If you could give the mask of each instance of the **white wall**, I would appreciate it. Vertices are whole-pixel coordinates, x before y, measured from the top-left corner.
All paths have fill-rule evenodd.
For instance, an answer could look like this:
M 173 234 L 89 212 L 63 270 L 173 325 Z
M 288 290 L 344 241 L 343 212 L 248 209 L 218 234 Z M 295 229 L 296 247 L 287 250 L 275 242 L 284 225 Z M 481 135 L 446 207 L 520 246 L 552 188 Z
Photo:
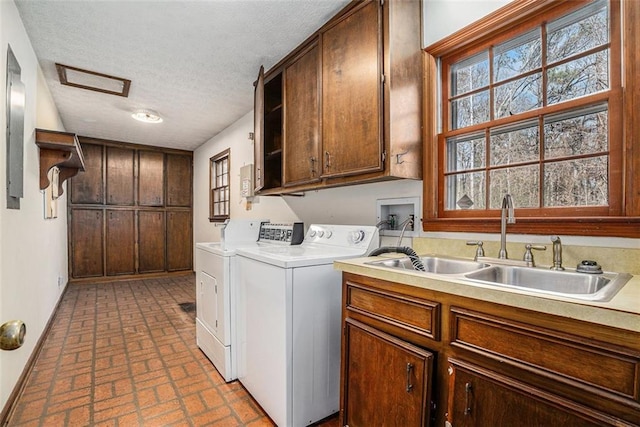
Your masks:
M 4 406 L 46 325 L 63 290 L 58 284 L 58 276 L 66 285 L 67 275 L 66 192 L 58 202 L 58 219 L 44 220 L 43 194 L 39 189 L 39 166 L 38 151 L 34 141 L 36 127 L 63 130 L 57 111 L 43 80 L 35 54 L 13 1 L 1 0 L 0 5 L 0 124 L 2 145 L 0 149 L 0 323 L 14 319 L 22 319 L 28 328 L 25 343 L 20 349 L 12 351 L 0 351 L 0 408 Z M 19 63 L 22 71 L 22 80 L 26 88 L 24 167 L 24 196 L 21 200 L 21 210 L 6 210 L 6 102 L 6 68 L 8 43 Z
M 508 3 L 511 0 L 423 0 L 423 47 L 428 46 L 481 18 L 501 7 Z

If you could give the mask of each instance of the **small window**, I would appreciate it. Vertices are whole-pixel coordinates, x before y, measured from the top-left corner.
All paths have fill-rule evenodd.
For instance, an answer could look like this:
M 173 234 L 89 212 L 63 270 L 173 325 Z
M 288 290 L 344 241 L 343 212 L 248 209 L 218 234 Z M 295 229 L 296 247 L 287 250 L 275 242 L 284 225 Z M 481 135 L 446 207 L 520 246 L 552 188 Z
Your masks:
M 222 222 L 230 217 L 230 198 L 229 179 L 230 157 L 230 148 L 220 153 L 210 159 L 210 211 L 209 218 L 211 222 Z

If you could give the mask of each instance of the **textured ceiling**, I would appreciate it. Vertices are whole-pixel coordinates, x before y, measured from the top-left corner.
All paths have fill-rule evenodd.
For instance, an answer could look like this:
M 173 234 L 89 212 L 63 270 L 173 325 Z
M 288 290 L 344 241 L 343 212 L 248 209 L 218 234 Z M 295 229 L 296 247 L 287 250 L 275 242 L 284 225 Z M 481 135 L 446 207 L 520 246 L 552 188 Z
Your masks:
M 79 135 L 158 146 L 192 150 L 207 141 L 253 108 L 253 84 L 260 66 L 271 67 L 303 41 L 346 4 L 349 0 L 211 0 L 207 1 L 35 0 L 15 0 L 25 26 L 66 129 Z M 133 80 L 128 98 L 89 91 L 59 84 L 55 62 Z M 153 109 L 165 119 L 162 124 L 146 124 L 131 119 L 131 113 L 138 109 Z

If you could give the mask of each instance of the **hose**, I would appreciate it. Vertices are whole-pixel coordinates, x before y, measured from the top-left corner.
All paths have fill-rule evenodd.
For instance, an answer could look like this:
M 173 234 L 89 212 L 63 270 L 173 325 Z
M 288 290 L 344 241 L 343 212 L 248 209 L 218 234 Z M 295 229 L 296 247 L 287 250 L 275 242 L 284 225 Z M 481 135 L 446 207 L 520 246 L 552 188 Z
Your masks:
M 389 246 L 385 246 L 374 250 L 367 256 L 375 256 L 386 253 L 400 253 L 404 254 L 408 256 L 415 270 L 421 271 L 425 271 L 424 265 L 415 251 L 411 247 Z

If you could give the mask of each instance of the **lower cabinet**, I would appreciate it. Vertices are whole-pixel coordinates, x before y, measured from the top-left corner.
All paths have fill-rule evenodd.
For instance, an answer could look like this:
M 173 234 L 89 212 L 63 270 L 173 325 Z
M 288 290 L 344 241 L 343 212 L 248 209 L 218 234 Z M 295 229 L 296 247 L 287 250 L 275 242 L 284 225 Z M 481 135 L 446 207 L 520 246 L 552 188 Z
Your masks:
M 193 256 L 192 251 L 193 245 L 191 237 L 192 235 L 192 215 L 191 211 L 167 211 L 167 236 L 166 240 L 167 250 L 167 271 L 174 271 L 191 269 Z
M 428 426 L 429 414 L 429 402 L 432 378 L 433 356 L 430 352 L 352 319 L 347 319 L 345 324 L 344 387 L 344 406 L 343 410 L 344 424 L 351 427 L 364 426 Z
M 488 426 L 640 426 L 640 333 L 450 294 L 343 272 L 343 320 L 341 420 L 343 426 L 443 426 L 447 427 Z
M 148 273 L 165 271 L 166 266 L 165 259 L 166 241 L 165 234 L 165 211 L 140 211 L 138 214 L 138 269 L 139 273 Z
M 135 211 L 131 210 L 107 210 L 106 237 L 106 264 L 108 276 L 130 274 L 135 274 L 135 266 Z
M 588 408 L 557 396 L 529 386 L 519 381 L 473 365 L 450 359 L 449 364 L 450 373 L 449 392 L 449 402 L 447 410 L 447 421 L 450 425 L 458 427 L 475 426 L 513 426 L 517 425 L 538 426 L 591 427 L 606 425 L 606 417 Z
M 104 211 L 101 209 L 74 209 L 69 212 L 69 250 L 70 254 L 69 258 L 70 268 L 73 277 L 78 278 L 98 277 L 104 275 L 104 230 L 103 223 Z

